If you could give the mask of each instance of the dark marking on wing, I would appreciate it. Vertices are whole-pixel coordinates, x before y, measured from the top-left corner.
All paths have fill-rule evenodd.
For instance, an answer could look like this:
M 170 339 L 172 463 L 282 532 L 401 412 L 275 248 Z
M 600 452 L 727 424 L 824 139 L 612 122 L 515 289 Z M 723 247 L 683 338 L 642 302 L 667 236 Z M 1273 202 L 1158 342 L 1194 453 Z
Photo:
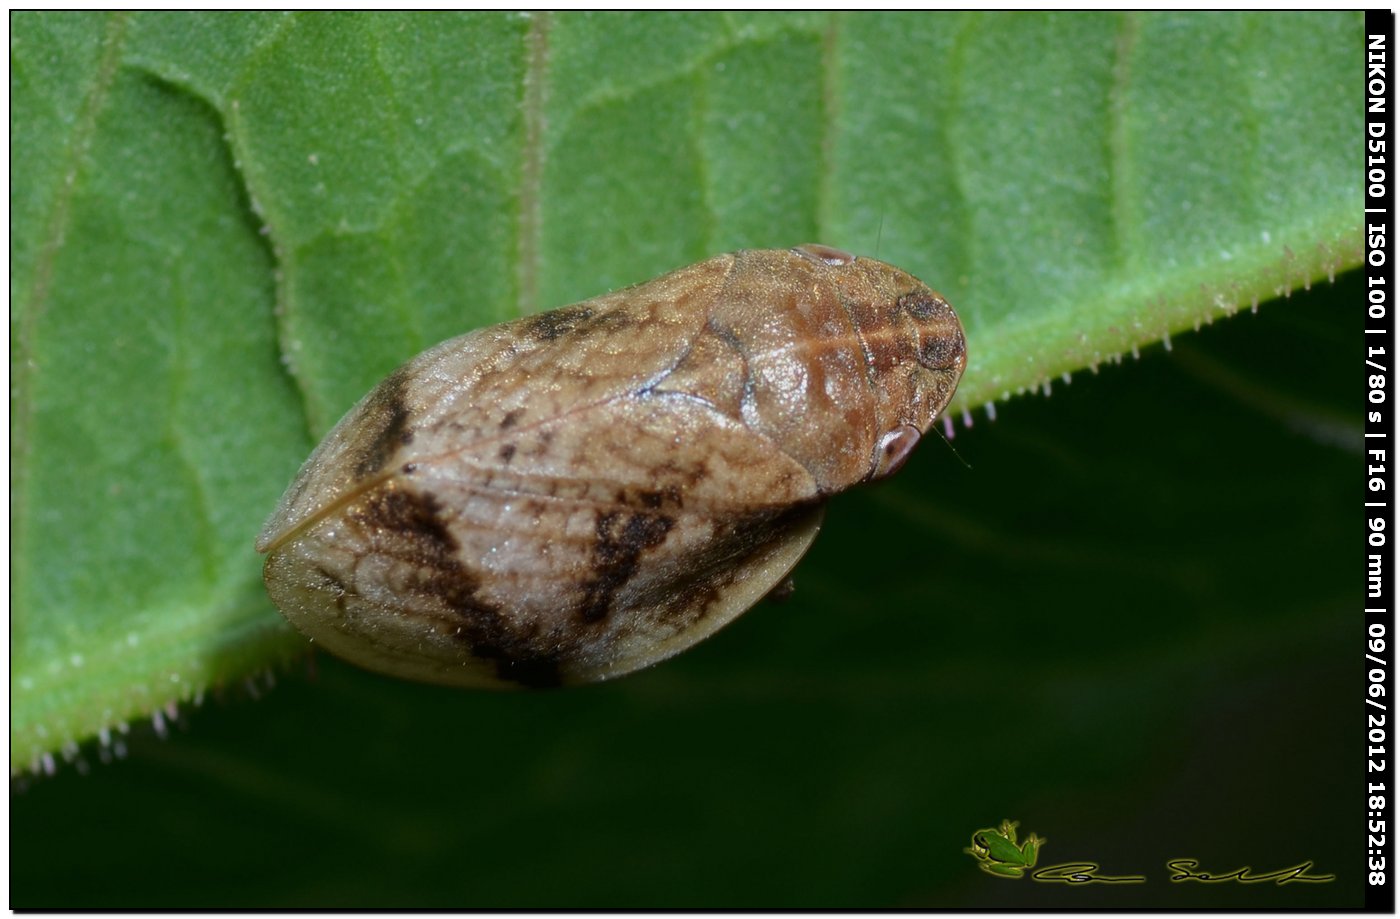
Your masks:
M 805 521 L 815 505 L 815 501 L 782 508 L 769 508 L 738 515 L 721 523 L 709 551 L 690 560 L 689 574 L 674 584 L 661 609 L 662 618 L 680 631 L 704 618 L 712 607 L 735 581 L 746 562 L 783 538 L 795 526 Z
M 573 306 L 547 312 L 527 320 L 526 331 L 537 341 L 552 342 L 566 335 L 583 336 L 598 334 L 608 334 L 633 325 L 635 320 L 627 309 L 610 309 L 599 312 L 588 306 Z
M 642 553 L 662 542 L 674 524 L 674 518 L 656 514 L 611 511 L 599 514 L 596 525 L 597 542 L 594 547 L 594 579 L 585 587 L 584 598 L 579 611 L 580 618 L 587 623 L 598 622 L 605 618 L 616 592 L 635 574 Z
M 408 407 L 406 394 L 411 377 L 409 366 L 405 365 L 394 372 L 374 390 L 359 418 L 361 429 L 354 440 L 365 445 L 354 465 L 354 474 L 362 479 L 378 472 L 388 464 L 399 447 L 412 443 L 414 433 L 408 426 L 413 411 Z
M 483 606 L 475 597 L 480 581 L 460 563 L 457 554 L 458 544 L 439 515 L 439 505 L 434 497 L 411 488 L 392 486 L 377 488 L 361 505 L 351 509 L 350 517 L 365 528 L 373 540 L 375 553 L 403 562 L 412 573 L 404 587 L 422 600 L 437 601 L 456 611 L 476 611 Z
M 501 446 L 498 452 L 498 456 L 503 464 L 509 464 L 516 452 L 516 445 L 512 443 L 508 443 Z
M 501 421 L 499 426 L 501 430 L 507 430 L 516 425 L 520 417 L 523 413 L 523 409 L 515 409 L 508 412 Z
M 523 630 L 514 628 L 499 614 L 480 616 L 460 634 L 478 659 L 493 661 L 497 678 L 529 688 L 552 688 L 562 685 L 560 652 L 549 648 L 535 629 Z
M 594 315 L 594 309 L 584 306 L 573 306 L 554 310 L 540 314 L 526 321 L 528 334 L 540 341 L 553 341 L 572 331 Z
M 324 579 L 323 588 L 332 594 L 336 607 L 343 616 L 346 612 L 346 597 L 349 591 L 344 581 L 325 566 L 318 563 L 313 565 L 313 570 Z
M 674 492 L 679 502 L 681 491 L 694 489 L 711 475 L 708 464 L 703 458 L 683 466 L 673 460 L 667 459 L 656 466 L 657 478 L 671 482 L 662 490 L 669 494 Z
M 469 647 L 475 657 L 494 663 L 498 677 L 530 688 L 560 686 L 560 657 L 539 637 L 537 627 L 516 628 L 500 610 L 479 596 L 480 580 L 459 558 L 459 545 L 442 518 L 440 505 L 433 496 L 402 487 L 383 487 L 351 513 L 351 517 L 373 535 L 376 552 L 404 563 L 410 573 L 402 587 L 407 595 L 405 612 L 411 613 L 440 607 L 453 616 L 454 635 Z

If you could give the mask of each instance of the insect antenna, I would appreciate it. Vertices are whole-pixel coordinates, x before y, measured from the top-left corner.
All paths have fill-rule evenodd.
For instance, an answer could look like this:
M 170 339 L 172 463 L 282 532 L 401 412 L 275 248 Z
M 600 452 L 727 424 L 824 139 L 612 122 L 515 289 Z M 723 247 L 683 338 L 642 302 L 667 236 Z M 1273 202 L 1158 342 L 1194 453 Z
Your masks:
M 943 417 L 944 426 L 948 431 L 947 435 L 935 425 L 932 429 L 940 438 L 957 459 L 969 470 L 973 468 L 969 462 L 958 452 L 951 442 L 952 424 L 951 417 L 946 415 Z

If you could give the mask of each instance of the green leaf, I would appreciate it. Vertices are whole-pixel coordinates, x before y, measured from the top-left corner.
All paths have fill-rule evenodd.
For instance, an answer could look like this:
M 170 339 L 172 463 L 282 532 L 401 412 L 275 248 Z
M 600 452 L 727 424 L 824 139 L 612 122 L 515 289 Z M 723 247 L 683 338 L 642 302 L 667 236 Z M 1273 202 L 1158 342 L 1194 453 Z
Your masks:
M 624 286 L 722 250 L 821 241 L 898 263 L 948 295 L 965 320 L 972 359 L 955 410 L 985 405 L 1358 264 L 1362 247 L 1352 140 L 1361 135 L 1355 72 L 1362 36 L 1358 15 L 439 15 L 23 14 L 12 18 L 12 769 L 32 768 L 90 738 L 273 664 L 303 647 L 264 598 L 251 538 L 317 437 L 387 371 L 425 346 L 468 329 Z M 890 604 L 915 587 L 907 573 L 877 586 Z M 829 604 L 854 589 L 836 580 L 819 588 Z M 916 500 L 937 506 L 943 489 L 932 480 Z

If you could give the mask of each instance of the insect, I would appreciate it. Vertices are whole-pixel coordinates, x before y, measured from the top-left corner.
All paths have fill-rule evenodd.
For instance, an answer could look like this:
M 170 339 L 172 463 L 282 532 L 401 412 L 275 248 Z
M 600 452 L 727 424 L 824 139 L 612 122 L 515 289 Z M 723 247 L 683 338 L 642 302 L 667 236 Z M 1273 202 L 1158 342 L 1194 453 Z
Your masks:
M 814 244 L 787 250 L 745 250 L 708 259 L 631 288 L 445 341 L 402 365 L 350 411 L 309 457 L 257 539 L 269 595 L 296 628 L 334 653 L 372 670 L 440 684 L 537 687 L 605 680 L 658 662 L 709 636 L 782 583 L 816 536 L 826 498 L 850 486 L 894 473 L 951 399 L 966 363 L 964 333 L 950 304 L 915 278 L 887 264 Z

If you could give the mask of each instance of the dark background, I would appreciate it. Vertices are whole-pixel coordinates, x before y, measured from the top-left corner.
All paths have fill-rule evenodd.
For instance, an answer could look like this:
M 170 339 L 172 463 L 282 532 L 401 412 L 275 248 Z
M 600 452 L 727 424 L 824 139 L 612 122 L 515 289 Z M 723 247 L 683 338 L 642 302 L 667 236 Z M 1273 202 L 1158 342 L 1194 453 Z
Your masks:
M 126 759 L 105 765 L 87 748 L 88 770 L 20 782 L 11 800 L 11 907 L 1021 907 L 1359 907 L 1364 892 L 1362 406 L 1361 280 L 1352 275 L 1149 351 L 1041 396 L 1015 398 L 946 445 L 932 438 L 892 482 L 837 498 L 789 602 L 762 605 L 689 654 L 613 684 L 562 692 L 499 694 L 444 690 L 376 677 L 323 657 L 284 672 L 258 700 L 232 686 L 159 738 L 148 724 L 132 728 Z M 990 878 L 962 851 L 974 831 L 1009 818 L 1048 839 L 1040 864 L 1096 860 L 1105 874 L 1147 874 L 1145 885 L 1074 887 Z M 1331 884 L 1170 884 L 1165 861 L 1194 856 L 1210 871 L 1276 870 L 1310 859 Z

